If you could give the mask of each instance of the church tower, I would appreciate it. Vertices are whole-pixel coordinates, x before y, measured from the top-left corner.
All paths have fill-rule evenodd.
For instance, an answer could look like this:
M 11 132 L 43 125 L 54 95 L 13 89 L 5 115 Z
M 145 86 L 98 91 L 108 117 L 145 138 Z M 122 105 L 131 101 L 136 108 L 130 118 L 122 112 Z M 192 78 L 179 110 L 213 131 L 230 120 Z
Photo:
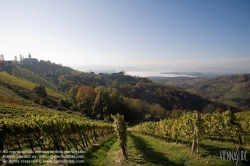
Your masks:
M 4 61 L 4 56 L 2 55 L 4 54 L 0 55 L 0 61 Z

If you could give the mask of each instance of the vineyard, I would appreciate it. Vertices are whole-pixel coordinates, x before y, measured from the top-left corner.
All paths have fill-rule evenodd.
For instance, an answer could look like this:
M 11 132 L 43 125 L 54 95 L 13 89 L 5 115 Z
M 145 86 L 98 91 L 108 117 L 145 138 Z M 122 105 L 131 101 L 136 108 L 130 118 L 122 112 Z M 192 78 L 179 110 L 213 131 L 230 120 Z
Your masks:
M 86 155 L 86 159 L 89 165 L 98 165 L 121 166 L 135 166 L 139 165 L 152 166 L 163 166 L 167 165 L 176 166 L 190 165 L 195 166 L 233 166 L 237 165 L 242 166 L 247 166 L 250 164 L 249 161 L 250 156 L 247 152 L 246 160 L 242 160 L 237 163 L 237 159 L 235 160 L 223 160 L 220 155 L 221 150 L 226 150 L 229 152 L 236 151 L 239 145 L 228 142 L 219 143 L 218 141 L 203 140 L 200 144 L 200 154 L 191 154 L 190 150 L 190 146 L 187 145 L 175 144 L 175 142 L 165 142 L 164 139 L 152 137 L 152 136 L 140 134 L 140 133 L 128 131 L 127 145 L 128 155 L 127 161 L 123 156 L 122 151 L 116 138 L 111 136 L 107 138 L 101 143 L 95 146 L 89 151 L 87 151 Z M 248 148 L 240 149 L 241 153 L 246 149 L 248 153 L 250 149 L 248 146 Z
M 190 145 L 192 141 L 197 141 L 197 148 L 200 140 L 207 139 L 213 140 L 212 136 L 218 139 L 221 143 L 224 137 L 224 140 L 229 138 L 232 143 L 237 143 L 241 145 L 244 144 L 250 144 L 249 137 L 245 136 L 245 133 L 250 133 L 250 116 L 245 116 L 243 119 L 243 113 L 238 113 L 236 117 L 234 114 L 229 111 L 223 113 L 211 114 L 200 114 L 196 112 L 188 112 L 183 114 L 180 118 L 176 119 L 170 119 L 162 120 L 158 122 L 148 122 L 142 123 L 134 127 L 133 126 L 133 131 L 152 136 L 156 137 L 163 138 L 168 142 L 175 139 L 176 145 L 180 139 L 183 145 L 183 140 L 187 140 Z
M 0 102 L 10 103 L 14 103 L 22 105 L 29 105 L 30 103 L 30 101 L 24 99 L 16 95 L 8 93 L 10 92 L 2 89 L 4 88 L 0 86 Z
M 33 90 L 37 84 L 34 83 L 29 81 L 24 78 L 18 78 L 12 75 L 11 75 L 4 71 L 5 72 L 0 72 L 0 82 L 10 85 L 18 86 L 29 90 Z M 46 90 L 49 96 L 51 96 L 55 98 L 62 98 L 62 94 L 49 88 L 46 88 Z
M 108 134 L 112 133 L 113 129 L 111 125 L 99 122 L 93 122 L 89 120 L 81 118 L 71 117 L 59 115 L 49 116 L 31 115 L 19 118 L 5 118 L 1 119 L 1 151 L 8 149 L 9 150 L 13 150 L 17 149 L 21 151 L 23 150 L 22 145 L 28 145 L 35 154 L 35 147 L 39 147 L 43 150 L 53 149 L 59 151 L 70 150 L 74 149 L 78 151 L 79 150 L 84 150 L 90 143 L 91 145 L 90 139 L 91 137 L 92 142 L 96 142 L 100 137 L 104 137 Z
M 48 150 L 65 151 L 65 150 L 73 152 L 83 150 L 97 141 L 105 137 L 113 132 L 113 125 L 99 121 L 93 121 L 75 114 L 70 115 L 65 112 L 61 112 L 50 109 L 46 109 L 41 107 L 27 106 L 21 106 L 17 104 L 0 103 L 0 118 L 1 116 L 0 125 L 0 145 L 1 155 L 1 159 L 3 159 L 4 151 L 21 151 L 19 152 L 30 150 L 35 154 L 38 149 L 44 151 Z M 56 156 L 62 155 L 61 153 L 57 153 Z M 5 160 L 9 160 L 6 157 Z
M 221 165 L 225 166 L 232 165 L 249 165 L 249 135 L 246 133 L 249 132 L 249 112 L 242 112 L 234 115 L 229 110 L 223 113 L 209 114 L 199 114 L 196 112 L 188 112 L 184 114 L 179 118 L 168 119 L 157 122 L 149 122 L 141 123 L 135 126 L 123 136 L 125 139 L 128 157 L 124 156 L 123 150 L 121 148 L 122 139 L 122 128 L 118 121 L 113 124 L 116 129 L 120 128 L 120 130 L 116 132 L 118 136 L 118 141 L 113 137 L 109 137 L 101 144 L 91 149 L 86 155 L 87 161 L 92 165 L 98 165 L 97 162 L 101 165 L 108 165 L 112 166 L 123 165 L 125 166 L 130 165 L 196 165 L 200 166 L 209 165 Z M 228 155 L 226 159 L 223 157 L 222 152 L 224 152 Z M 242 156 L 237 156 L 239 152 L 245 155 L 243 160 Z M 196 148 L 196 153 L 193 153 Z
M 55 86 L 49 82 L 45 79 L 30 71 L 24 68 L 18 67 L 16 67 L 12 69 L 12 75 L 19 78 L 26 80 L 39 85 L 46 87 L 55 91 L 56 91 L 56 86 Z

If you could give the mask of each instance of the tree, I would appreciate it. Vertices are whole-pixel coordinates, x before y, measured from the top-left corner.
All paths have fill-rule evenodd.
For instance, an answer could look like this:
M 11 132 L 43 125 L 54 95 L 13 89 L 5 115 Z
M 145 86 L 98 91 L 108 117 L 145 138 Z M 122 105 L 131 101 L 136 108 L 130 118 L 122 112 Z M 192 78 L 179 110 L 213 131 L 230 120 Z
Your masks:
M 21 54 L 20 56 L 20 62 L 24 61 L 23 60 L 23 58 Z
M 71 87 L 71 88 L 68 92 L 68 96 L 70 100 L 70 101 L 74 103 L 76 100 L 76 98 L 75 97 L 78 90 L 78 86 L 75 86 Z
M 47 96 L 46 88 L 42 86 L 38 85 L 40 86 L 36 85 L 38 86 L 35 86 L 34 90 L 35 94 L 37 94 L 39 97 L 46 98 Z
M 94 90 L 91 86 L 80 86 L 80 88 L 79 86 L 76 94 L 75 99 L 80 102 L 82 101 L 86 101 L 89 100 L 93 101 L 96 95 L 95 91 Z
M 14 60 L 14 64 L 16 67 L 17 63 L 17 56 L 15 56 Z
M 78 87 L 75 97 L 75 98 L 78 103 L 79 108 L 82 109 L 82 114 L 84 114 L 88 115 L 88 116 L 92 114 L 92 107 L 96 97 L 96 93 L 94 89 L 92 87 L 88 86 L 82 86 Z M 74 91 L 73 88 L 72 91 Z
M 4 56 L 2 55 L 0 55 L 0 68 L 1 66 L 4 67 Z
M 93 105 L 92 109 L 93 111 L 93 116 L 98 116 L 96 115 L 100 114 L 99 118 L 103 119 L 104 118 L 107 116 L 110 116 L 110 114 L 123 113 L 124 103 L 123 99 L 120 95 L 116 89 L 112 88 L 107 88 L 100 86 L 95 88 L 96 96 Z
M 205 113 L 203 114 L 208 113 L 213 113 L 214 111 L 214 106 L 210 104 L 207 105 L 202 109 L 202 113 Z

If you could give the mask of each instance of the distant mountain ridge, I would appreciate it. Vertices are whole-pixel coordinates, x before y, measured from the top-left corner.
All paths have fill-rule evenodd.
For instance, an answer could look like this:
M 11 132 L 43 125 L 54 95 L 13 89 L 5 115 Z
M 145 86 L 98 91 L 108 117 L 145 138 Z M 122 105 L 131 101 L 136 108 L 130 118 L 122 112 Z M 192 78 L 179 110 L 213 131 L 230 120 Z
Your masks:
M 236 74 L 250 73 L 250 68 L 248 69 L 232 69 L 228 68 L 214 67 L 200 67 L 196 68 L 189 68 L 185 69 L 185 72 L 198 72 L 204 74 L 212 75 L 217 76 L 221 75 Z
M 178 86 L 183 89 L 210 99 L 213 100 L 219 101 L 232 106 L 240 107 L 245 110 L 246 110 L 250 109 L 250 79 L 249 81 L 250 74 L 232 74 L 230 75 L 219 76 L 208 78 L 203 77 L 191 78 L 185 77 L 179 78 L 156 77 L 150 77 L 150 79 L 156 82 L 165 84 L 170 85 L 174 85 Z

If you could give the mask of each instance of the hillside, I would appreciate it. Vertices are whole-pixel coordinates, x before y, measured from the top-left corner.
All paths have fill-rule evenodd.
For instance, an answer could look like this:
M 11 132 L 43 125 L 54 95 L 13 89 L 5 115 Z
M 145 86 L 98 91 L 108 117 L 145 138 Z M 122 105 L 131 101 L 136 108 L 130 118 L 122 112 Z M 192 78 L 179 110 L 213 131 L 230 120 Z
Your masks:
M 144 121 L 163 119 L 170 116 L 175 116 L 181 112 L 180 110 L 184 110 L 188 111 L 197 110 L 204 113 L 217 111 L 218 112 L 224 111 L 229 109 L 235 112 L 242 111 L 238 108 L 217 102 L 211 101 L 204 96 L 202 97 L 196 94 L 185 91 L 175 86 L 163 85 L 158 84 L 146 78 L 137 77 L 126 75 L 122 72 L 109 74 L 105 73 L 94 74 L 74 70 L 68 67 L 41 60 L 40 62 L 26 64 L 14 65 L 5 69 L 0 74 L 1 78 L 0 81 L 1 87 L 16 95 L 29 101 L 50 108 L 60 110 L 68 110 L 75 111 L 92 118 L 108 121 L 110 121 L 110 115 L 118 113 L 125 115 L 126 120 L 132 124 Z M 34 90 L 38 87 L 44 87 L 46 95 L 42 96 L 41 92 Z
M 227 104 L 231 106 L 239 107 L 245 110 L 246 110 L 250 109 L 250 82 L 249 78 L 250 74 L 237 74 L 239 75 L 217 76 L 219 77 L 209 78 L 181 78 L 183 77 L 177 78 L 163 78 L 151 77 L 150 79 L 156 82 L 165 84 L 170 85 L 174 85 L 178 86 L 183 89 L 210 99 L 216 101 L 221 102 Z

